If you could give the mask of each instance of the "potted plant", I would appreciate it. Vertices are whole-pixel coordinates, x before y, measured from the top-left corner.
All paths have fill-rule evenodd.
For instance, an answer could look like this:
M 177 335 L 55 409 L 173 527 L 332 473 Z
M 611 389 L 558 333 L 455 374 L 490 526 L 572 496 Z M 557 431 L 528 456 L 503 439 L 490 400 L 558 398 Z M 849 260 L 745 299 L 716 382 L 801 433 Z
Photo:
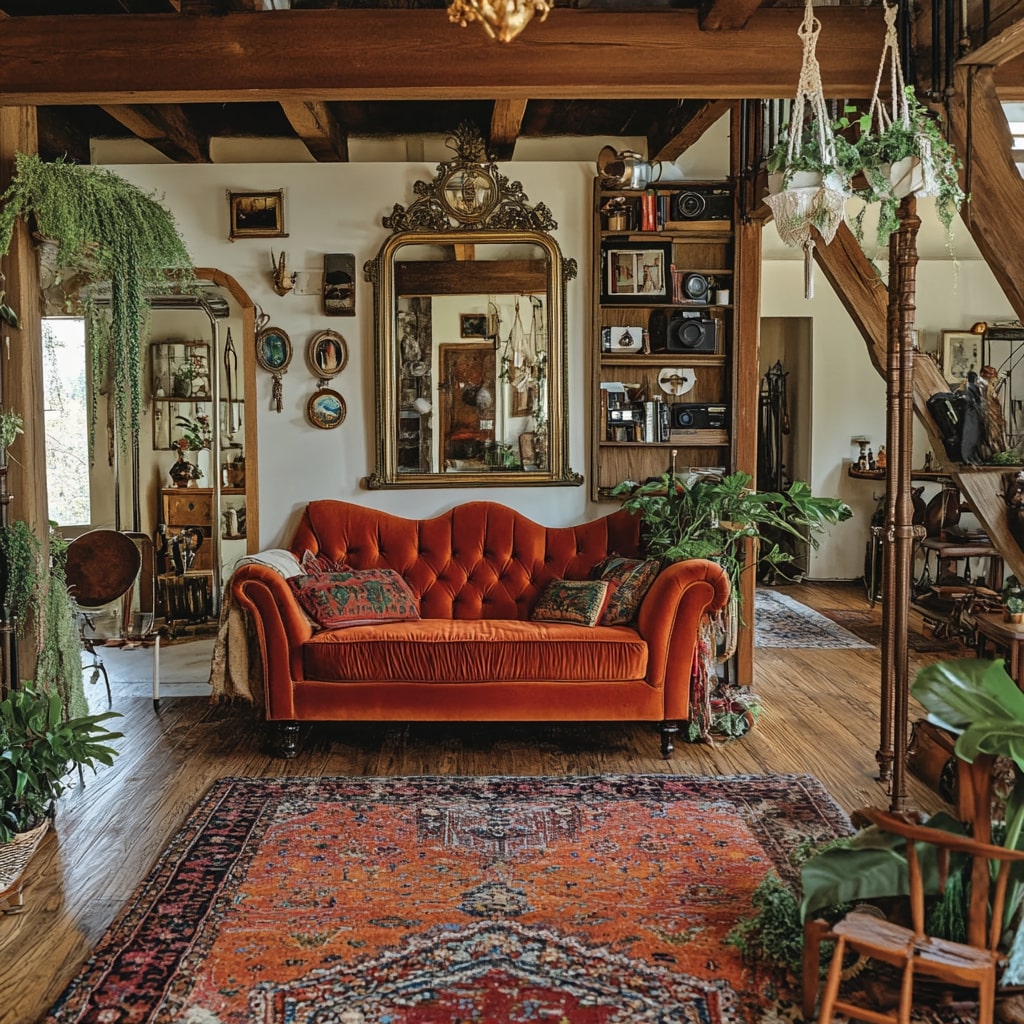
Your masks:
M 36 155 L 17 154 L 14 178 L 0 198 L 0 254 L 8 250 L 16 220 L 31 221 L 34 232 L 57 243 L 56 262 L 61 268 L 86 269 L 91 281 L 109 282 L 109 300 L 97 301 L 93 286 L 86 293 L 85 312 L 89 329 L 93 378 L 98 382 L 108 376 L 120 441 L 124 447 L 138 432 L 142 406 L 141 341 L 150 294 L 189 286 L 193 280 L 194 266 L 171 213 L 160 203 L 110 170 L 73 164 L 61 159 L 47 163 Z M 93 422 L 97 410 L 93 399 Z
M 48 828 L 56 800 L 66 790 L 69 773 L 74 770 L 112 764 L 117 751 L 108 743 L 121 737 L 121 733 L 108 730 L 104 723 L 120 715 L 116 712 L 65 718 L 59 694 L 47 695 L 28 686 L 10 692 L 0 703 L 0 903 L 18 899 L 22 874 Z
M 774 933 L 789 920 L 800 930 L 804 921 L 816 915 L 830 920 L 850 903 L 875 901 L 884 905 L 886 898 L 907 894 L 907 870 L 902 841 L 871 826 L 818 850 L 804 852 L 801 859 L 801 894 L 795 894 L 775 877 L 767 876 L 752 898 L 754 912 L 735 929 L 731 940 L 752 955 L 799 971 L 801 944 L 786 946 L 776 958 L 769 944 Z M 993 840 L 1013 849 L 1024 849 L 1024 696 L 999 660 L 959 659 L 933 663 L 918 671 L 910 691 L 939 725 L 957 734 L 955 755 L 971 764 L 980 754 L 1009 758 L 1018 770 L 1002 804 L 1001 820 L 993 823 Z M 1007 893 L 1003 921 L 1008 963 L 1001 980 L 1001 985 L 1024 985 L 1024 930 L 1015 926 L 1024 908 L 1024 880 L 1013 874 Z M 931 933 L 954 939 L 963 932 L 968 898 L 963 879 L 951 868 L 949 883 L 934 912 L 945 923 L 942 931 L 934 921 Z M 932 816 L 926 825 L 963 833 L 965 825 L 943 811 Z
M 756 563 L 776 569 L 792 562 L 793 556 L 767 535 L 774 533 L 818 545 L 817 535 L 828 525 L 850 519 L 853 510 L 840 499 L 814 497 L 805 483 L 796 482 L 783 492 L 760 492 L 751 487 L 751 475 L 740 472 L 722 477 L 700 473 L 681 475 L 670 472 L 639 485 L 625 480 L 614 488 L 612 494 L 624 498 L 622 507 L 641 516 L 645 550 L 648 556 L 674 561 L 690 558 L 708 558 L 719 562 L 728 572 L 734 593 L 738 595 L 741 573 L 755 563 L 744 563 L 744 541 L 750 537 L 758 541 Z
M 884 126 L 863 132 L 855 145 L 867 185 L 856 193 L 868 203 L 878 204 L 879 214 L 876 241 L 880 247 L 887 246 L 890 235 L 898 228 L 897 211 L 902 199 L 909 194 L 934 198 L 937 215 L 949 235 L 953 220 L 966 198 L 960 184 L 959 173 L 962 165 L 953 147 L 943 135 L 939 118 L 917 100 L 913 86 L 905 86 L 895 117 L 885 119 Z
M 1018 624 L 1024 621 L 1024 598 L 1017 596 L 1010 596 L 1003 601 L 1004 611 L 1004 620 L 1010 623 L 1014 623 Z

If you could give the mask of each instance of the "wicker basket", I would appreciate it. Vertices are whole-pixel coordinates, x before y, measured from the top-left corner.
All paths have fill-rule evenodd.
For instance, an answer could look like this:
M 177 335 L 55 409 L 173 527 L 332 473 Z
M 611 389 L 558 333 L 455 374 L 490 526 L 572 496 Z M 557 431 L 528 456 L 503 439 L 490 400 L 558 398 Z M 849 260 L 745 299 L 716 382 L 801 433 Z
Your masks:
M 45 836 L 50 824 L 49 818 L 44 818 L 43 822 L 26 832 L 17 834 L 10 842 L 0 845 L 0 910 L 5 912 L 21 906 L 22 877 L 33 855 Z

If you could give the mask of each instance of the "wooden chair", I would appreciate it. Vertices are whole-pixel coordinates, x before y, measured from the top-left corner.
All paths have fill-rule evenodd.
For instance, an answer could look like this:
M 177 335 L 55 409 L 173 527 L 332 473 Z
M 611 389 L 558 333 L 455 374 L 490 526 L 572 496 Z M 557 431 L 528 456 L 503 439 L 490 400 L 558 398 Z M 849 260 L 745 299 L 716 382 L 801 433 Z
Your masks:
M 874 1024 L 909 1024 L 915 976 L 920 975 L 978 991 L 977 1024 L 992 1024 L 998 968 L 1003 958 L 996 948 L 1000 933 L 1010 864 L 1024 859 L 1024 851 L 1011 850 L 930 827 L 913 824 L 892 813 L 866 808 L 858 813 L 871 824 L 906 839 L 911 927 L 906 927 L 855 909 L 831 927 L 826 921 L 814 920 L 806 922 L 803 970 L 803 1011 L 806 1019 L 812 1019 L 818 985 L 819 945 L 824 939 L 836 942 L 833 957 L 821 995 L 818 1024 L 831 1024 L 834 1012 Z M 972 857 L 972 882 L 968 921 L 969 943 L 957 943 L 925 934 L 925 895 L 917 844 L 934 846 L 938 858 L 940 883 L 944 890 L 951 851 Z M 895 1013 L 882 1012 L 839 998 L 844 956 L 849 952 L 890 964 L 901 972 L 900 998 Z M 989 862 L 999 862 L 995 885 L 990 885 Z

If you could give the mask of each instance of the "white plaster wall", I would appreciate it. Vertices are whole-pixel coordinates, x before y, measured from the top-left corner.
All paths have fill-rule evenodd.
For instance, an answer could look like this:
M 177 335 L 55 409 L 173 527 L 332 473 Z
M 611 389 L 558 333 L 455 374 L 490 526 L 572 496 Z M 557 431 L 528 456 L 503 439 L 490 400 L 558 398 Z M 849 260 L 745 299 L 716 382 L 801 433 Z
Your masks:
M 271 287 L 271 250 L 287 249 L 290 268 L 320 274 L 324 252 L 355 252 L 358 268 L 374 255 L 388 233 L 380 224 L 395 202 L 410 204 L 415 180 L 431 180 L 447 152 L 433 142 L 424 146 L 424 163 L 396 162 L 397 151 L 378 163 L 243 163 L 196 165 L 130 162 L 110 166 L 147 191 L 155 191 L 175 213 L 196 264 L 217 267 L 234 276 L 292 341 L 295 353 L 284 383 L 284 412 L 271 411 L 271 378 L 258 371 L 260 546 L 283 544 L 305 502 L 318 497 L 342 498 L 408 516 L 430 515 L 477 496 L 504 502 L 546 525 L 567 525 L 606 513 L 609 507 L 588 501 L 588 486 L 365 491 L 359 482 L 372 469 L 374 414 L 372 289 L 360 279 L 356 318 L 323 317 L 318 296 L 276 296 Z M 762 315 L 811 318 L 810 482 L 815 493 L 839 495 L 854 507 L 857 518 L 836 528 L 812 557 L 808 576 L 815 579 L 854 579 L 862 574 L 863 553 L 876 486 L 846 477 L 846 461 L 854 454 L 849 438 L 861 433 L 884 439 L 884 383 L 868 360 L 865 345 L 822 275 L 818 272 L 815 299 L 804 300 L 800 253 L 781 245 L 771 224 L 766 230 Z M 502 171 L 522 183 L 531 201 L 547 204 L 559 226 L 554 233 L 565 257 L 577 260 L 580 276 L 567 287 L 570 464 L 577 472 L 588 473 L 589 361 L 584 345 L 590 297 L 592 161 L 537 160 L 502 166 Z M 949 260 L 943 233 L 924 202 L 918 273 L 918 320 L 925 348 L 934 348 L 941 328 L 963 328 L 980 319 L 1010 319 L 1013 313 L 962 228 L 955 244 L 959 265 Z M 316 384 L 303 359 L 309 337 L 327 326 L 340 331 L 349 343 L 349 367 L 333 382 L 347 402 L 347 419 L 340 428 L 323 432 L 305 422 L 305 405 Z M 228 241 L 227 191 L 285 189 L 285 238 Z M 727 151 L 727 121 L 723 121 L 678 162 L 683 176 L 697 179 L 721 176 Z M 922 441 L 914 464 L 924 459 Z

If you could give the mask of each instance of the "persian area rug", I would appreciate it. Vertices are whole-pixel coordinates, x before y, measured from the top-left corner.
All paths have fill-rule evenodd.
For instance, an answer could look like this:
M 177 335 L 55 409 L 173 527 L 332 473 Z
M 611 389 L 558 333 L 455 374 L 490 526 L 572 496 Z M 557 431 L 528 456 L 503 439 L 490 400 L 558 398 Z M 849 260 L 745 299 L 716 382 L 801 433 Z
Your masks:
M 851 831 L 849 821 L 816 779 L 802 775 L 707 777 L 644 775 L 603 777 L 226 779 L 214 784 L 100 943 L 93 957 L 45 1021 L 104 1021 L 191 1024 L 518 1024 L 755 1024 L 793 1015 L 793 1002 L 766 971 L 748 966 L 724 938 L 736 922 L 751 913 L 751 894 L 771 868 L 796 882 L 787 854 L 801 841 L 817 844 Z
M 880 646 L 882 637 L 881 611 L 861 610 L 839 608 L 835 609 L 823 609 L 822 613 L 873 646 Z M 919 653 L 953 653 L 963 655 L 969 650 L 957 640 L 925 636 L 915 630 L 908 630 L 907 639 L 909 649 Z
M 774 589 L 760 587 L 756 589 L 754 618 L 755 636 L 755 647 L 779 648 L 867 649 L 877 647 L 827 617 Z

